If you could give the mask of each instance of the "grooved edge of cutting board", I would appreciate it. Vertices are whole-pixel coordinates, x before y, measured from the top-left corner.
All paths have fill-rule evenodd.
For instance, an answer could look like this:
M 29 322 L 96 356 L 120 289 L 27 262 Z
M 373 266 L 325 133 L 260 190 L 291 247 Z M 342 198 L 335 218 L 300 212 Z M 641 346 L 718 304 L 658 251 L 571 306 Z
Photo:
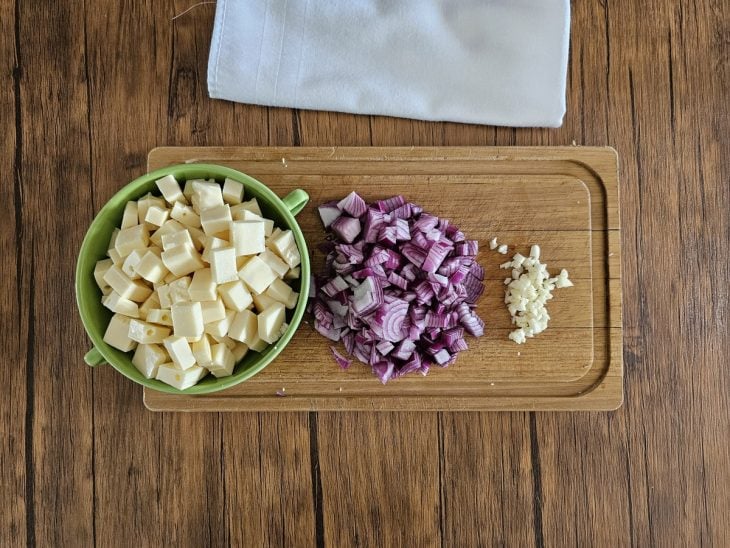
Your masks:
M 298 186 L 308 191 L 313 200 L 298 217 L 313 249 L 323 233 L 316 223 L 315 206 L 357 188 L 368 200 L 400 192 L 435 214 L 452 219 L 470 237 L 480 238 L 480 260 L 487 272 L 485 295 L 478 306 L 488 326 L 482 339 L 468 338 L 471 347 L 448 369 L 433 368 L 427 377 L 409 376 L 381 385 L 360 363 L 343 372 L 332 362 L 328 343 L 305 323 L 278 359 L 250 380 L 222 392 L 200 396 L 171 395 L 144 389 L 144 403 L 151 411 L 448 410 L 612 410 L 622 405 L 623 387 L 619 199 L 616 151 L 610 148 L 574 147 L 166 147 L 152 149 L 147 160 L 149 170 L 177 163 L 203 162 L 227 165 L 259 179 L 281 195 Z M 552 318 L 549 330 L 519 347 L 506 340 L 510 320 L 500 300 L 504 287 L 499 279 L 505 275 L 497 266 L 505 257 L 488 250 L 487 240 L 492 234 L 524 253 L 529 243 L 540 243 L 550 271 L 568 268 L 576 287 L 557 291 L 548 306 Z M 321 259 L 314 252 L 313 271 Z M 285 397 L 275 395 L 284 388 Z

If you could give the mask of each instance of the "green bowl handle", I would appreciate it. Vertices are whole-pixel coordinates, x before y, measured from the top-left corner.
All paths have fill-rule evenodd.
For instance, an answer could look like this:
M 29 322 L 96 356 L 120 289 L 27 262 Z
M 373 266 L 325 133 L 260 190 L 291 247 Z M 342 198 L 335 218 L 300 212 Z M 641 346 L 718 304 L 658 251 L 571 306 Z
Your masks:
M 309 200 L 309 196 L 307 192 L 301 189 L 296 189 L 291 192 L 281 200 L 290 211 L 295 216 L 305 207 Z
M 85 354 L 84 359 L 85 363 L 90 366 L 93 367 L 100 365 L 106 364 L 105 358 L 101 354 L 96 348 L 92 348 L 90 351 Z

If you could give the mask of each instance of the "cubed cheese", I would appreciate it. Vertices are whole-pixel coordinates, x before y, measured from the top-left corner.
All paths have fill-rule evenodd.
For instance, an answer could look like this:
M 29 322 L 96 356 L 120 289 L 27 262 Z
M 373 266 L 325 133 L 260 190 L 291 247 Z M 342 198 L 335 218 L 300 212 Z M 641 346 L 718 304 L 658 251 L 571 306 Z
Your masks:
M 195 385 L 198 382 L 208 373 L 205 368 L 195 365 L 185 370 L 178 369 L 173 363 L 159 365 L 156 379 L 180 390 L 184 390 Z
M 277 253 L 280 257 L 284 258 L 283 256 L 287 249 L 296 245 L 291 230 L 285 230 L 276 235 L 272 234 L 268 241 L 268 247 Z
M 107 308 L 116 313 L 125 315 L 134 318 L 139 318 L 139 307 L 137 303 L 128 299 L 123 298 L 116 292 L 112 290 L 110 293 L 102 298 L 102 304 Z
M 165 266 L 157 252 L 152 249 L 148 249 L 137 264 L 135 268 L 137 274 L 149 282 L 154 283 L 159 283 L 169 274 L 169 270 Z
M 258 329 L 258 323 L 256 314 L 250 310 L 247 309 L 236 313 L 230 326 L 228 332 L 228 336 L 236 340 L 247 344 L 255 340 Z
M 299 279 L 300 277 L 301 268 L 300 266 L 296 266 L 296 267 L 289 269 L 287 273 L 284 275 L 284 279 L 289 281 Z
M 214 301 L 204 301 L 200 302 L 203 316 L 203 322 L 207 324 L 208 323 L 224 319 L 226 315 L 226 309 L 222 300 L 219 299 Z
M 282 280 L 280 279 L 275 279 L 264 294 L 281 303 L 286 304 L 290 298 L 292 291 L 291 287 Z
M 230 178 L 226 178 L 223 185 L 222 194 L 224 201 L 231 205 L 241 204 L 244 196 L 244 188 L 243 184 Z
M 174 364 L 180 369 L 185 370 L 195 365 L 196 361 L 190 346 L 185 337 L 175 335 L 166 338 L 163 342 L 165 349 L 170 356 Z
M 295 245 L 284 250 L 281 255 L 282 259 L 292 268 L 298 266 L 301 262 L 301 258 L 298 250 Z
M 231 324 L 236 313 L 236 312 L 231 310 L 226 312 L 226 316 L 224 319 L 205 324 L 204 331 L 212 336 L 219 337 L 223 337 L 227 335 Z
M 165 251 L 177 246 L 188 245 L 191 247 L 195 247 L 189 232 L 186 229 L 172 233 L 162 235 L 161 239 L 162 243 L 162 247 Z
M 219 337 L 215 335 L 208 335 L 215 341 L 210 343 L 212 344 L 219 343 L 225 345 L 228 349 L 232 351 L 236 346 L 238 342 L 231 338 L 227 336 Z
M 170 204 L 177 202 L 187 203 L 185 196 L 184 196 L 179 184 L 172 174 L 168 174 L 160 179 L 154 181 L 167 202 Z
M 161 257 L 164 264 L 168 270 L 177 276 L 183 276 L 190 273 L 205 267 L 200 255 L 194 247 L 189 245 L 181 245 L 162 252 Z
M 211 352 L 211 346 L 207 335 L 204 335 L 200 340 L 192 343 L 191 348 L 197 363 L 201 366 L 206 367 L 210 364 L 212 359 Z
M 104 290 L 111 287 L 109 285 L 103 278 L 107 271 L 112 267 L 114 263 L 111 259 L 104 259 L 96 262 L 94 270 L 94 277 L 97 284 L 100 289 Z
M 142 302 L 147 299 L 152 292 L 150 288 L 138 280 L 132 280 L 123 272 L 119 266 L 114 265 L 103 275 L 103 280 L 115 291 L 122 297 L 137 302 Z
M 170 329 L 166 327 L 152 324 L 138 319 L 131 319 L 129 325 L 129 330 L 128 334 L 129 338 L 141 344 L 162 343 L 164 339 L 170 335 Z
M 232 218 L 229 205 L 225 204 L 201 210 L 201 214 L 200 217 L 203 230 L 207 235 L 211 236 L 227 230 Z
M 229 348 L 224 344 L 218 344 L 212 345 L 211 349 L 212 359 L 207 368 L 216 378 L 218 378 L 231 375 L 235 364 L 235 359 L 233 354 Z
M 240 280 L 218 285 L 218 292 L 222 298 L 225 305 L 228 308 L 235 311 L 241 311 L 247 308 L 251 305 L 252 301 L 251 295 Z
M 156 289 L 144 302 L 143 304 L 139 306 L 139 318 L 145 321 L 150 310 L 161 308 L 159 296 Z
M 266 263 L 276 274 L 279 278 L 285 277 L 290 270 L 289 266 L 277 255 L 268 249 L 267 249 L 258 255 L 260 259 Z
M 202 259 L 207 262 L 211 263 L 211 254 L 213 250 L 227 247 L 231 247 L 227 240 L 211 236 L 205 236 L 203 252 L 202 253 Z
M 229 226 L 231 243 L 235 248 L 235 252 L 236 256 L 249 255 L 254 255 L 265 251 L 265 225 L 263 221 L 232 221 Z
M 248 211 L 252 212 L 260 216 L 262 215 L 262 213 L 256 198 L 253 198 L 250 200 L 242 203 L 231 207 L 231 211 L 234 219 L 237 220 L 242 220 L 243 212 Z
M 123 257 L 117 252 L 115 248 L 112 248 L 107 251 L 107 255 L 109 256 L 112 261 L 114 265 L 121 267 L 123 264 L 124 257 Z
M 274 221 L 270 219 L 265 218 L 251 211 L 245 210 L 240 217 L 240 219 L 235 219 L 233 220 L 254 221 L 259 221 L 264 223 L 264 229 L 265 237 L 271 236 L 274 228 Z
M 191 200 L 194 207 L 197 206 L 198 213 L 209 209 L 224 205 L 224 202 L 220 185 L 215 182 L 205 181 L 197 181 L 193 183 L 193 193 Z
M 265 293 L 259 294 L 255 294 L 252 296 L 254 305 L 257 311 L 261 312 L 270 307 L 274 303 L 279 301 L 277 301 Z
M 103 338 L 104 342 L 117 349 L 124 352 L 132 350 L 136 347 L 137 343 L 129 337 L 129 329 L 132 319 L 126 316 L 119 314 L 114 314 L 110 321 Z
M 152 323 L 168 326 L 173 326 L 172 320 L 171 309 L 157 309 L 150 309 L 147 314 L 146 321 Z
M 233 348 L 232 352 L 234 356 L 235 363 L 238 363 L 244 358 L 248 351 L 248 346 L 243 343 L 237 343 L 235 347 Z
M 171 291 L 169 285 L 164 284 L 157 287 L 156 291 L 158 295 L 158 303 L 161 308 L 171 308 L 173 303 L 171 295 Z
M 149 224 L 157 227 L 161 227 L 169 218 L 170 210 L 166 208 L 160 207 L 156 205 L 151 205 L 146 213 L 145 222 Z
M 287 300 L 284 304 L 287 309 L 293 309 L 296 307 L 299 297 L 299 293 L 292 291 Z
M 205 183 L 205 179 L 188 179 L 185 183 L 183 190 L 183 194 L 188 201 L 190 201 L 193 195 L 194 191 L 193 185 L 196 183 Z
M 275 273 L 263 260 L 256 256 L 251 258 L 239 272 L 239 277 L 245 282 L 248 287 L 256 293 L 263 293 L 268 287 L 277 277 Z
M 246 343 L 250 350 L 257 352 L 261 352 L 265 350 L 270 344 L 259 337 L 258 332 L 250 341 Z
M 122 218 L 121 225 L 122 229 L 128 228 L 139 224 L 138 211 L 138 207 L 137 202 L 133 201 L 128 201 L 125 207 Z
M 185 230 L 186 227 L 177 221 L 172 219 L 165 221 L 165 223 L 158 229 L 150 235 L 150 241 L 155 245 L 162 248 L 162 235 L 169 234 L 180 231 Z
M 139 344 L 136 349 L 132 359 L 132 363 L 143 376 L 148 379 L 154 378 L 157 373 L 159 365 L 168 361 L 168 357 L 164 349 L 156 344 Z
M 121 257 L 127 257 L 133 250 L 138 249 L 143 250 L 148 247 L 150 239 L 149 232 L 144 225 L 137 225 L 121 230 L 116 237 L 114 247 Z
M 201 303 L 197 302 L 181 302 L 172 305 L 171 309 L 174 332 L 175 335 L 194 340 L 198 340 L 203 334 L 204 330 L 204 326 Z
M 218 284 L 221 284 L 238 280 L 238 272 L 236 266 L 236 250 L 232 247 L 225 247 L 212 250 L 210 256 L 210 267 L 213 280 Z
M 152 195 L 149 193 L 138 201 L 137 200 L 139 224 L 144 224 L 144 223 L 148 209 L 153 205 L 161 208 L 165 208 L 165 203 L 164 199 Z
M 212 277 L 211 268 L 205 268 L 195 271 L 192 281 L 188 289 L 189 296 L 192 301 L 214 301 L 218 298 L 217 289 L 217 285 Z
M 192 240 L 195 247 L 199 252 L 203 250 L 205 241 L 207 237 L 201 229 L 190 226 L 187 229 L 190 235 Z
M 273 343 L 278 340 L 281 327 L 285 319 L 285 308 L 283 304 L 276 302 L 259 314 L 258 315 L 258 334 L 261 339 L 268 343 Z
M 189 294 L 189 286 L 191 282 L 191 278 L 186 276 L 178 279 L 168 284 L 171 304 L 175 304 L 183 302 L 187 302 L 191 301 Z
M 137 271 L 137 267 L 141 260 L 144 255 L 148 251 L 144 250 L 135 249 L 125 258 L 121 267 L 123 272 L 131 279 L 139 279 L 140 277 Z
M 199 215 L 195 213 L 195 212 L 191 206 L 185 205 L 179 201 L 173 205 L 170 215 L 171 218 L 179 222 L 187 227 L 199 228 L 201 225 Z

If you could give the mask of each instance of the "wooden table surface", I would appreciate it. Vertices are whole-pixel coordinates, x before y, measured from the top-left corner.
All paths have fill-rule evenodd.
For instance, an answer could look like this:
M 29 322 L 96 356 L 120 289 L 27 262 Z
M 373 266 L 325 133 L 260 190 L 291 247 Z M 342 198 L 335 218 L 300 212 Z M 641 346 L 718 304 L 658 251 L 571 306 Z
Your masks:
M 7 223 L 0 233 L 0 349 L 2 353 L 0 413 L 0 545 L 79 546 L 241 545 L 246 546 L 730 546 L 729 499 L 730 332 L 728 303 L 730 236 L 729 7 L 723 0 L 574 2 L 566 118 L 562 129 L 511 129 L 258 107 L 209 100 L 206 91 L 206 65 L 214 6 L 204 5 L 172 22 L 193 1 L 37 2 L 0 1 L 0 117 L 5 129 L 0 147 L 0 217 Z M 109 368 L 89 369 L 81 360 L 89 344 L 75 310 L 73 288 L 75 255 L 92 216 L 119 187 L 144 172 L 147 152 L 157 145 L 574 145 L 614 145 L 620 157 L 625 349 L 625 404 L 619 411 L 606 413 L 330 413 L 155 414 L 144 409 L 140 389 Z

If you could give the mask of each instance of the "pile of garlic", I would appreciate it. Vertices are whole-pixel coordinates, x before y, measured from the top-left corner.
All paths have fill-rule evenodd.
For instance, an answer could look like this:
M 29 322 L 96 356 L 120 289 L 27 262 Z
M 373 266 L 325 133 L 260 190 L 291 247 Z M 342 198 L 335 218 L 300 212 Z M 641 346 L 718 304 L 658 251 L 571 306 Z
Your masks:
M 528 339 L 546 330 L 550 318 L 545 305 L 553 297 L 552 292 L 555 288 L 561 288 L 573 286 L 572 282 L 568 279 L 568 270 L 562 269 L 559 275 L 551 278 L 546 265 L 540 262 L 540 249 L 538 245 L 532 245 L 529 258 L 516 253 L 511 260 L 500 265 L 501 269 L 511 269 L 511 277 L 505 279 L 506 290 L 505 301 L 513 323 L 518 328 L 510 332 L 509 338 L 519 345 L 523 343 Z
M 260 352 L 278 340 L 288 327 L 285 322 L 286 310 L 296 307 L 298 295 L 286 282 L 298 279 L 300 274 L 300 255 L 291 231 L 275 228 L 272 220 L 264 218 L 256 198 L 244 202 L 244 186 L 239 182 L 227 178 L 222 186 L 214 180 L 187 180 L 183 190 L 172 174 L 155 181 L 163 197 L 150 194 L 126 204 L 120 228 L 112 234 L 106 259 L 97 262 L 93 275 L 103 294 L 102 304 L 114 312 L 104 336 L 104 342 L 124 352 L 135 350 L 132 362 L 145 378 L 155 378 L 181 390 L 192 386 L 209 373 L 217 377 L 231 376 L 235 365 L 251 350 Z

